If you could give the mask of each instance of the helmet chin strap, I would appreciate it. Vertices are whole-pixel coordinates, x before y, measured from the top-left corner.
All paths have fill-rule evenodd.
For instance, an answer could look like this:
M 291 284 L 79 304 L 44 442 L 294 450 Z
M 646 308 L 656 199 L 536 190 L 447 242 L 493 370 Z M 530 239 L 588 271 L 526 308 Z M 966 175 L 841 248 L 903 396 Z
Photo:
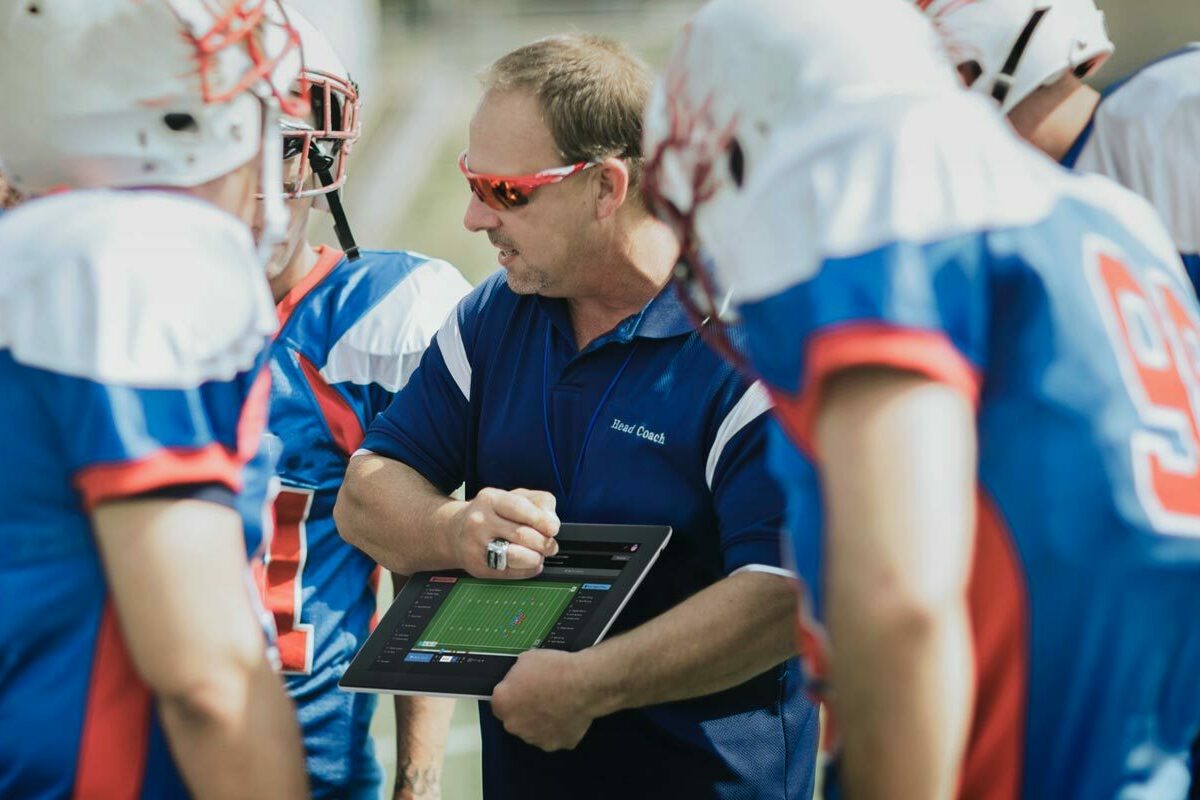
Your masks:
M 335 234 L 338 238 L 339 244 L 349 260 L 356 260 L 360 257 L 359 250 L 349 225 L 345 211 L 340 198 L 340 192 L 335 189 L 323 195 L 333 218 Z M 331 170 L 335 162 L 335 158 L 324 153 L 314 144 L 309 150 L 309 166 L 323 186 L 330 186 L 335 182 Z
M 1027 22 L 1010 51 L 1002 68 L 994 82 L 992 92 L 992 96 L 999 104 L 1003 105 L 1013 85 L 1016 71 L 1037 27 L 1049 9 L 1043 8 L 1035 11 Z

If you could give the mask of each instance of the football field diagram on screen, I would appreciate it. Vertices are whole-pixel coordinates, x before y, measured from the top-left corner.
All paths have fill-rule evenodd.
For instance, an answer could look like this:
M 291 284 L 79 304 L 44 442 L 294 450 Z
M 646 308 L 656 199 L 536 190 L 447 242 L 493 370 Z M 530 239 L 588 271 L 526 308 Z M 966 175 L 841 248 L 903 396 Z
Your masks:
M 432 619 L 418 642 L 418 647 L 513 655 L 537 646 L 541 643 L 579 588 L 578 583 L 520 583 L 460 578 Z

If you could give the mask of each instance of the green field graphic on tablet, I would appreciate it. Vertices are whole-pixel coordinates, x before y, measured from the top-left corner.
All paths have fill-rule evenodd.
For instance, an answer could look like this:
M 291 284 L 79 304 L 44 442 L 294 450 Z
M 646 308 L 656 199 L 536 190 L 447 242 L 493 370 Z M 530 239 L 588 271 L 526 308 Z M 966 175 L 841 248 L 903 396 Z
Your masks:
M 539 646 L 580 587 L 579 583 L 543 583 L 498 581 L 462 578 L 455 585 L 426 628 L 416 646 L 426 648 L 512 655 Z

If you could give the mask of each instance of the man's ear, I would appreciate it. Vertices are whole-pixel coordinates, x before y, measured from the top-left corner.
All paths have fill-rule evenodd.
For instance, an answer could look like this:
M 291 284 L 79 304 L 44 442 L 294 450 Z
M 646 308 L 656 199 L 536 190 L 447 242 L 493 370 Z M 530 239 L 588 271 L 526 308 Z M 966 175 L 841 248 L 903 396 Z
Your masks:
M 593 168 L 597 173 L 594 179 L 596 190 L 596 218 L 602 220 L 615 215 L 624 203 L 628 194 L 630 179 L 629 166 L 622 160 L 611 156 Z

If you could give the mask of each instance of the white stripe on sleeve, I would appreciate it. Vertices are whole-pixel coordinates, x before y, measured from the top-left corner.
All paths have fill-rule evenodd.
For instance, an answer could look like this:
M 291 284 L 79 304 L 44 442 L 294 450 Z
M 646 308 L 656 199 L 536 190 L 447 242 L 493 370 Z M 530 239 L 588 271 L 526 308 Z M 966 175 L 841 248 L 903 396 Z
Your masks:
M 730 575 L 735 575 L 741 573 L 761 573 L 774 575 L 798 581 L 799 577 L 796 572 L 784 568 L 762 564 L 748 564 L 737 569 Z
M 722 421 L 708 455 L 706 466 L 706 482 L 711 491 L 715 472 L 721 456 L 726 446 L 746 425 L 771 408 L 771 403 L 768 392 L 761 381 L 756 381 L 747 390 Z
M 471 366 L 466 354 L 458 322 L 458 315 L 456 310 L 448 318 L 437 334 L 436 340 L 444 360 L 450 373 L 466 400 L 470 401 L 471 375 Z

